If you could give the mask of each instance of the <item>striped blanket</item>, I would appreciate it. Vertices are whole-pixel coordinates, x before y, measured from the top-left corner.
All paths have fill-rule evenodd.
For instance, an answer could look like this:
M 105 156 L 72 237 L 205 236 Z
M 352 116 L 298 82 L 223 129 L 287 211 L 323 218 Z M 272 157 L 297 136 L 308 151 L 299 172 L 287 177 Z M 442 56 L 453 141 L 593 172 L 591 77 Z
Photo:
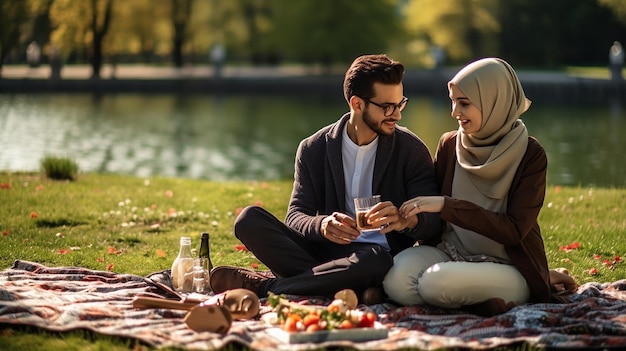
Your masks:
M 89 330 L 95 333 L 133 339 L 156 348 L 167 347 L 195 350 L 216 350 L 230 344 L 242 345 L 255 350 L 298 350 L 341 347 L 362 350 L 376 349 L 381 350 L 417 349 L 426 350 L 461 348 L 465 349 L 488 350 L 511 346 L 527 345 L 557 349 L 626 347 L 626 280 L 609 283 L 588 283 L 579 287 L 570 304 L 530 304 L 519 306 L 504 314 L 490 318 L 425 306 L 401 307 L 388 303 L 370 306 L 378 315 L 379 319 L 388 329 L 388 338 L 366 341 L 335 340 L 316 343 L 289 344 L 274 337 L 262 320 L 235 321 L 227 334 L 223 335 L 206 332 L 193 332 L 183 321 L 187 311 L 162 309 L 137 310 L 132 308 L 132 299 L 138 295 L 175 299 L 177 295 L 171 290 L 168 271 L 158 272 L 145 277 L 74 267 L 48 267 L 32 262 L 17 260 L 13 266 L 0 272 L 0 326 L 30 326 L 56 332 L 76 330 Z M 316 297 L 287 296 L 289 299 L 303 303 L 326 304 L 331 301 Z M 271 311 L 265 304 L 261 309 L 262 314 Z

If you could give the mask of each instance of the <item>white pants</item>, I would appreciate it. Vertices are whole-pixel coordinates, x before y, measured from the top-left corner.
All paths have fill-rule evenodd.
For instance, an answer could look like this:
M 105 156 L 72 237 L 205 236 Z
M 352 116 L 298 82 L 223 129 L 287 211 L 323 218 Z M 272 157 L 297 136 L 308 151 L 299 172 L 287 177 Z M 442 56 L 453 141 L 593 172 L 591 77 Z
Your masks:
M 446 308 L 456 308 L 483 302 L 493 298 L 500 298 L 507 302 L 524 303 L 528 301 L 530 294 L 528 286 L 524 278 L 515 266 L 488 262 L 460 262 L 452 261 L 448 255 L 435 247 L 427 246 L 419 246 L 406 249 L 394 257 L 394 264 L 385 277 L 383 284 L 385 292 L 394 301 L 403 305 L 415 305 L 425 303 Z

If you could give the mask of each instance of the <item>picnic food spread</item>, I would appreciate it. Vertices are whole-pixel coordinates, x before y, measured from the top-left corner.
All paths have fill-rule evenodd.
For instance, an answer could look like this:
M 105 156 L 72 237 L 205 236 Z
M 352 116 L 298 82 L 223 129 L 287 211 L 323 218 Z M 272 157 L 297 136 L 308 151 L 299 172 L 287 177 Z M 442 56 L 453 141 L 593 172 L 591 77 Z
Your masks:
M 303 305 L 292 302 L 285 298 L 284 295 L 277 295 L 270 293 L 268 299 L 268 304 L 273 308 L 273 312 L 263 316 L 263 319 L 268 323 L 275 325 L 279 325 L 282 330 L 289 332 L 300 332 L 304 331 L 311 332 L 326 330 L 362 328 L 371 328 L 375 325 L 377 318 L 376 314 L 372 311 L 356 309 L 357 301 L 356 296 L 352 290 L 343 290 L 335 295 L 335 299 L 327 306 Z

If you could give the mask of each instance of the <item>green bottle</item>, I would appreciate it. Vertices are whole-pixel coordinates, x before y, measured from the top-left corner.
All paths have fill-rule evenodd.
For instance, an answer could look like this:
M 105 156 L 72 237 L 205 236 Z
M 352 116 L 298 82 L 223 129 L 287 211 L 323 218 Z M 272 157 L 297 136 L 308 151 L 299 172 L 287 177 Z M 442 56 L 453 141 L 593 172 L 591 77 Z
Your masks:
M 207 286 L 209 286 L 210 271 L 213 269 L 213 265 L 211 261 L 210 255 L 209 234 L 208 232 L 201 232 L 201 241 L 199 253 L 199 258 L 204 259 L 203 264 L 204 264 L 205 276 L 207 280 Z

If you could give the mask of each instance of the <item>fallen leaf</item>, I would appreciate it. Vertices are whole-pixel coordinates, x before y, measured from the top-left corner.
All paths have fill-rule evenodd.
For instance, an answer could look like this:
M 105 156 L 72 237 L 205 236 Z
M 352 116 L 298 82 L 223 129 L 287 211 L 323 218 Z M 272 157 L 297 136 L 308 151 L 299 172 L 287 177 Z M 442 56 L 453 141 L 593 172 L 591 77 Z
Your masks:
M 235 249 L 238 251 L 248 252 L 249 251 L 246 246 L 242 244 L 237 244 L 239 245 L 235 245 Z

